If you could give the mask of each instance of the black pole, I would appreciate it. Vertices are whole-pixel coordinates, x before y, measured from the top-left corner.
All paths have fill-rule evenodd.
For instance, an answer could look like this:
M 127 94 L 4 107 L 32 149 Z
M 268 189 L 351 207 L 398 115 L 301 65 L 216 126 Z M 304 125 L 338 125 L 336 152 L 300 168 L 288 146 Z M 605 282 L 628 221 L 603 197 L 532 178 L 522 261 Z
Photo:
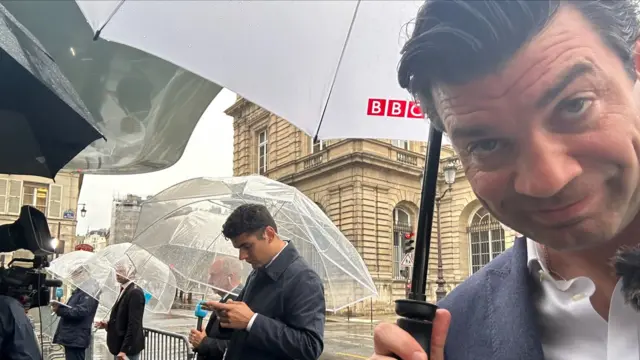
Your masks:
M 412 277 L 412 282 L 410 299 L 424 301 L 426 300 L 426 284 L 431 238 L 436 190 L 439 166 L 442 137 L 441 132 L 431 127 L 430 129 L 427 149 L 425 169 L 423 180 L 418 222 L 416 238 L 415 256 Z
M 435 200 L 442 139 L 442 133 L 431 126 L 430 128 L 427 149 L 425 169 L 424 173 L 416 239 L 415 256 L 412 277 L 412 284 L 409 299 L 396 300 L 396 314 L 401 317 L 396 322 L 400 327 L 411 334 L 423 348 L 428 355 L 430 355 L 430 343 L 433 323 L 437 306 L 426 302 L 426 284 Z

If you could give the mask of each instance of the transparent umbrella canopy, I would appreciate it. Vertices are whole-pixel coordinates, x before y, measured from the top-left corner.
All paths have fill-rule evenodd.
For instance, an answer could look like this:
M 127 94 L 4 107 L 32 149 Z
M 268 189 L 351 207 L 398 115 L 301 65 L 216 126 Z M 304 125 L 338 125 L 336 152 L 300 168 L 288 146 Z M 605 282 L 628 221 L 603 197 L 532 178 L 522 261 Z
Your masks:
M 109 246 L 95 254 L 84 251 L 74 251 L 53 260 L 47 270 L 56 277 L 82 290 L 99 301 L 101 306 L 111 309 L 115 302 L 120 290 L 120 285 L 115 278 L 117 271 L 131 280 L 144 290 L 147 302 L 145 306 L 146 310 L 156 313 L 168 313 L 173 303 L 176 289 L 176 282 L 175 277 L 168 266 L 141 249 L 131 249 L 131 243 L 124 243 Z
M 327 310 L 336 311 L 377 294 L 374 283 L 363 260 L 350 242 L 339 230 L 317 204 L 295 188 L 261 176 L 248 176 L 216 179 L 212 178 L 197 178 L 177 184 L 161 192 L 143 204 L 132 248 L 141 247 L 153 256 L 169 265 L 176 272 L 177 286 L 184 290 L 194 289 L 194 284 L 201 287 L 216 287 L 210 280 L 217 275 L 209 270 L 212 263 L 221 258 L 237 259 L 239 253 L 221 233 L 223 223 L 235 208 L 245 203 L 257 203 L 265 205 L 274 217 L 280 237 L 290 241 L 324 281 Z M 243 277 L 250 272 L 249 266 L 245 265 L 242 271 Z

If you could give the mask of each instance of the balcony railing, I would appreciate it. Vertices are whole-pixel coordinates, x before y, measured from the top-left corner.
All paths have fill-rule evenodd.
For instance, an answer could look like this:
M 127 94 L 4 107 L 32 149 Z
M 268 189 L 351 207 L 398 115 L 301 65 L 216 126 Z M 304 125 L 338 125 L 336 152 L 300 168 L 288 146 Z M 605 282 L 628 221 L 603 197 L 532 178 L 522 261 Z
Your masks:
M 417 156 L 412 154 L 399 151 L 397 151 L 396 154 L 396 160 L 402 163 L 410 165 L 417 166 L 418 164 L 418 158 Z
M 323 153 L 319 153 L 321 154 L 314 155 L 310 157 L 305 159 L 303 162 L 303 167 L 305 170 L 311 168 L 315 167 L 323 163 L 325 158 L 325 154 Z
M 331 144 L 319 152 L 307 155 L 290 162 L 285 163 L 281 166 L 269 170 L 269 177 L 281 178 L 307 170 L 313 169 L 325 165 L 332 161 L 347 157 L 356 153 L 369 155 L 370 159 L 378 158 L 393 162 L 404 167 L 409 167 L 422 168 L 424 165 L 424 158 L 419 154 L 392 146 L 382 141 L 365 139 L 359 139 L 355 140 L 340 140 Z

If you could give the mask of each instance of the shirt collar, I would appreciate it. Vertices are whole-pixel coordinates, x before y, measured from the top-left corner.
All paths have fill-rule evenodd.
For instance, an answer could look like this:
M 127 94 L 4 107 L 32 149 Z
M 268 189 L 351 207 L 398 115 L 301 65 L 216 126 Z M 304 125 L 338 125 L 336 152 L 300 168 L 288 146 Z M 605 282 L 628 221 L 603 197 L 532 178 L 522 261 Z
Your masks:
M 531 239 L 525 238 L 526 242 L 527 256 L 527 264 L 530 272 L 538 272 L 538 270 L 542 270 L 546 273 L 548 273 L 548 269 L 546 267 L 546 263 L 544 259 L 543 252 L 540 245 Z
M 125 290 L 132 284 L 134 283 L 130 280 L 126 283 L 125 284 L 121 284 L 121 289 L 124 290 Z
M 535 279 L 538 284 L 542 284 L 544 282 L 553 284 L 553 288 L 563 292 L 578 292 L 587 294 L 587 296 L 591 296 L 595 290 L 595 286 L 592 280 L 586 277 L 579 277 L 572 279 L 566 279 L 566 280 L 554 278 L 547 267 L 546 261 L 544 258 L 544 252 L 541 245 L 531 239 L 526 238 L 527 246 L 528 268 L 532 277 Z
M 271 260 L 266 266 L 265 264 L 265 269 L 269 267 L 269 266 L 273 264 L 273 263 L 276 259 L 284 250 L 288 245 L 289 243 L 289 241 L 285 241 L 285 244 L 279 251 Z

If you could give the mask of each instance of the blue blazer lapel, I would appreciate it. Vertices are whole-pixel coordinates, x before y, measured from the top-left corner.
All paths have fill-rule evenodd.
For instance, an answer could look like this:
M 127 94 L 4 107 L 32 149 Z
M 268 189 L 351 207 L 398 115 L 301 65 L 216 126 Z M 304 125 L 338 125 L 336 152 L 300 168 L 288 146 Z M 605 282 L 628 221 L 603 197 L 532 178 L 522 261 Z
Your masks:
M 511 265 L 500 269 L 491 269 L 487 272 L 486 291 L 486 311 L 493 354 L 492 360 L 544 360 L 537 320 L 537 311 L 534 304 L 534 283 L 527 266 L 528 262 L 525 237 L 515 240 Z

